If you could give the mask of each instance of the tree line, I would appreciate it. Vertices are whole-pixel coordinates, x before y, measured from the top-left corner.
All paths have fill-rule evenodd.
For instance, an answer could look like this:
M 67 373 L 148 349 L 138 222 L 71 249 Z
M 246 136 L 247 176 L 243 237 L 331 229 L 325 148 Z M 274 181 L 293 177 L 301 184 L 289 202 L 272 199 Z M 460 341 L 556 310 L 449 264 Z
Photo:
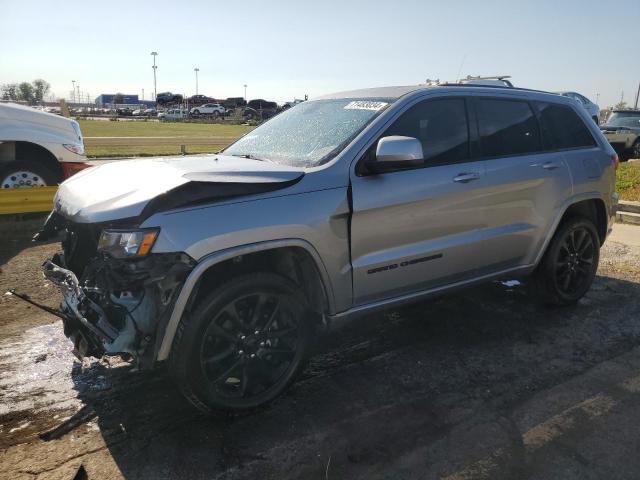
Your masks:
M 30 104 L 42 102 L 50 91 L 50 84 L 46 81 L 42 79 L 37 79 L 31 82 L 27 82 L 4 84 L 0 87 L 0 98 L 3 100 L 22 101 L 27 102 Z

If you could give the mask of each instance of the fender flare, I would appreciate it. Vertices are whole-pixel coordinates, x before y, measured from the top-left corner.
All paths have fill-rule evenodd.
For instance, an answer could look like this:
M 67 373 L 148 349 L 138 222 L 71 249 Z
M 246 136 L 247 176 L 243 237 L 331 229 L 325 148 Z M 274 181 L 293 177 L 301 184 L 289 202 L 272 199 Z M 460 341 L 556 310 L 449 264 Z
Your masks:
M 335 301 L 332 287 L 327 270 L 317 250 L 307 241 L 295 238 L 288 239 L 272 240 L 243 245 L 212 253 L 203 257 L 187 277 L 177 298 L 170 317 L 165 328 L 162 340 L 156 356 L 156 361 L 162 361 L 168 359 L 177 328 L 194 289 L 202 275 L 210 268 L 219 263 L 241 255 L 245 255 L 257 252 L 288 247 L 297 247 L 302 248 L 310 254 L 316 265 L 324 290 L 330 313 L 335 312 Z

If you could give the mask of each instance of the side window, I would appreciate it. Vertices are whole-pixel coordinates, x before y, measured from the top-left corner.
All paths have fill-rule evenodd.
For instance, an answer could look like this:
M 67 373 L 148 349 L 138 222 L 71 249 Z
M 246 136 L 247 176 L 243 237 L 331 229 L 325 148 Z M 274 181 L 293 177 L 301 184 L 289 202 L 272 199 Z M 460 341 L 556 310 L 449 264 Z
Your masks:
M 385 132 L 384 136 L 397 135 L 415 137 L 421 141 L 426 165 L 449 163 L 464 161 L 469 158 L 469 133 L 465 101 L 461 98 L 450 98 L 424 101 L 410 108 Z
M 494 157 L 516 155 L 537 152 L 541 150 L 540 135 L 536 118 L 528 102 L 510 100 L 479 98 L 476 103 L 482 155 L 486 157 Z
M 540 112 L 541 122 L 545 137 L 545 147 L 548 149 L 566 149 L 597 146 L 596 142 L 581 118 L 576 113 L 573 109 L 568 106 L 544 102 L 536 102 L 536 105 Z

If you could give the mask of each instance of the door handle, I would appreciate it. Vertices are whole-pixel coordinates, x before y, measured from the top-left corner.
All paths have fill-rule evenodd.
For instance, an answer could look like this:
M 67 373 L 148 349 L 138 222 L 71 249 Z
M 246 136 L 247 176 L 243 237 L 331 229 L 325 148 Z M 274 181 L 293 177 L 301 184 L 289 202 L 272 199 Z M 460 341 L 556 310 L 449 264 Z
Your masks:
M 480 174 L 475 172 L 470 172 L 472 173 L 461 173 L 457 175 L 457 176 L 453 178 L 453 181 L 459 183 L 467 183 L 471 181 L 476 180 L 480 178 Z
M 540 167 L 547 170 L 552 170 L 560 167 L 561 166 L 554 162 L 547 162 L 543 163 L 533 163 L 529 165 L 532 167 Z
M 557 163 L 551 162 L 547 162 L 543 164 L 542 163 L 542 168 L 548 170 L 553 170 L 559 168 L 559 166 Z

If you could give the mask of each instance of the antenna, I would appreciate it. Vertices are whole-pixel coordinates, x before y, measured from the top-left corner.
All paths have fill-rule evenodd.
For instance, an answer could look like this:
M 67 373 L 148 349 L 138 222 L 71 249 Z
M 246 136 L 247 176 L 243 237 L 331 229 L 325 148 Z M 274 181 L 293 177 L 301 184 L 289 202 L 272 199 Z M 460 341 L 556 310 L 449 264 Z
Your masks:
M 465 62 L 467 57 L 467 53 L 466 52 L 463 56 L 463 57 L 460 64 L 459 69 L 456 76 L 456 80 L 457 82 L 460 78 L 461 71 Z

